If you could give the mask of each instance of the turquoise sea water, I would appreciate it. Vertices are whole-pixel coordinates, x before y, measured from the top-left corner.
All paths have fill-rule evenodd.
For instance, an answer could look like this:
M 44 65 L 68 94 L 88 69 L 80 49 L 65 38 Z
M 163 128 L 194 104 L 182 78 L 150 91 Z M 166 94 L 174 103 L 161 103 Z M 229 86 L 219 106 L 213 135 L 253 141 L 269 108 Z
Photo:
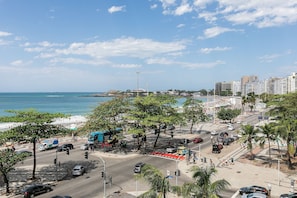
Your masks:
M 99 93 L 82 92 L 76 93 L 64 92 L 55 93 L 52 92 L 48 93 L 0 93 L 0 116 L 12 115 L 4 111 L 7 110 L 24 110 L 32 108 L 38 111 L 43 112 L 58 113 L 62 113 L 70 115 L 86 115 L 90 113 L 97 106 L 101 103 L 112 99 L 112 97 L 90 97 L 90 96 Z M 178 105 L 181 105 L 186 99 L 182 98 L 178 100 Z M 205 101 L 202 97 L 201 101 Z
M 88 97 L 93 94 L 99 94 L 97 93 L 67 93 L 0 93 L 0 116 L 9 115 L 5 110 L 23 110 L 32 108 L 37 110 L 41 112 L 60 113 L 68 114 L 73 115 L 85 115 L 89 113 L 97 106 L 101 103 L 107 101 L 111 99 L 111 97 Z

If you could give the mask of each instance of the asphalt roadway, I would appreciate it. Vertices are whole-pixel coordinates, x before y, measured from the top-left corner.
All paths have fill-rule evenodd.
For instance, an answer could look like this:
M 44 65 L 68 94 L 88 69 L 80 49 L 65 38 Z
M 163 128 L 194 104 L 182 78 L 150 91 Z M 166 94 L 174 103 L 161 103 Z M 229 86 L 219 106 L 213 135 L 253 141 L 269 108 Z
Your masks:
M 271 188 L 271 198 L 279 198 L 280 194 L 287 193 L 294 191 L 294 187 L 291 186 L 291 180 L 297 181 L 297 176 L 288 175 L 279 171 L 278 169 L 261 166 L 255 166 L 247 163 L 243 163 L 237 160 L 241 156 L 247 153 L 247 149 L 242 147 L 240 143 L 235 142 L 223 149 L 221 154 L 212 154 L 210 150 L 204 150 L 202 149 L 197 157 L 201 159 L 193 161 L 188 162 L 184 160 L 178 162 L 178 169 L 182 172 L 180 173 L 189 176 L 187 177 L 192 177 L 192 173 L 189 169 L 193 166 L 201 166 L 205 167 L 211 165 L 210 160 L 216 166 L 217 172 L 214 176 L 213 180 L 224 179 L 230 183 L 230 187 L 235 193 L 239 188 L 254 185 L 262 186 L 267 188 Z M 95 151 L 92 155 L 105 158 L 122 157 L 131 157 L 131 155 L 136 155 L 138 154 L 121 155 L 117 156 L 116 154 L 105 153 L 97 151 Z M 213 124 L 209 123 L 202 126 L 198 130 L 208 128 L 206 129 L 210 131 L 215 130 L 219 130 L 221 126 L 217 124 Z M 226 166 L 222 166 L 222 163 L 231 158 L 235 159 L 234 164 Z M 188 138 L 189 134 L 180 134 L 180 138 Z M 231 198 L 240 198 L 237 191 Z M 267 155 L 267 150 L 263 150 L 260 154 L 263 155 Z M 135 195 L 135 192 L 127 192 L 128 194 Z M 177 197 L 173 195 L 167 197 Z M 0 196 L 1 197 L 8 197 L 6 196 Z

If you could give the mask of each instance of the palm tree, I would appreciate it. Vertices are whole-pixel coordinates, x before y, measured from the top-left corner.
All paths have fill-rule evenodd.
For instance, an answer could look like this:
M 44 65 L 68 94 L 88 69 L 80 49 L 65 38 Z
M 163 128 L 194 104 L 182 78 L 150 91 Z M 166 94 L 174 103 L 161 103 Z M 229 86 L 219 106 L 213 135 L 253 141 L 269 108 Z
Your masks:
M 208 167 L 206 168 L 195 166 L 193 168 L 192 166 L 193 176 L 194 182 L 190 183 L 186 183 L 181 187 L 176 186 L 172 188 L 173 190 L 176 194 L 181 195 L 186 198 L 189 198 L 193 196 L 201 198 L 218 198 L 218 193 L 227 188 L 230 184 L 224 179 L 219 180 L 212 182 L 211 177 L 218 171 L 213 167 Z
M 244 112 L 246 103 L 247 103 L 247 97 L 246 96 L 242 96 L 241 102 L 242 108 L 242 112 Z
M 273 141 L 277 139 L 277 134 L 275 130 L 274 129 L 275 125 L 274 123 L 270 123 L 268 124 L 263 125 L 265 126 L 261 126 L 259 127 L 261 132 L 265 135 L 264 136 L 263 139 L 261 136 L 260 141 L 260 146 L 263 147 L 265 143 L 265 142 L 267 138 L 268 143 L 268 147 L 269 161 L 269 166 L 271 167 L 272 162 L 271 155 L 271 141 Z
M 247 148 L 249 149 L 250 153 L 250 159 L 254 159 L 254 155 L 252 149 L 253 151 L 253 141 L 257 141 L 257 134 L 258 130 L 255 129 L 254 126 L 250 125 L 243 125 L 242 128 L 242 135 L 241 140 L 242 142 L 247 144 Z
M 254 108 L 256 101 L 256 97 L 254 92 L 250 92 L 252 93 L 248 93 L 247 97 L 247 101 L 249 104 L 250 110 L 251 112 Z
M 140 198 L 166 198 L 167 193 L 169 192 L 170 186 L 168 179 L 162 174 L 160 170 L 159 170 L 155 167 L 149 164 L 145 164 L 141 169 L 141 174 L 138 176 L 148 182 L 151 187 L 148 191 L 143 194 L 138 197 Z

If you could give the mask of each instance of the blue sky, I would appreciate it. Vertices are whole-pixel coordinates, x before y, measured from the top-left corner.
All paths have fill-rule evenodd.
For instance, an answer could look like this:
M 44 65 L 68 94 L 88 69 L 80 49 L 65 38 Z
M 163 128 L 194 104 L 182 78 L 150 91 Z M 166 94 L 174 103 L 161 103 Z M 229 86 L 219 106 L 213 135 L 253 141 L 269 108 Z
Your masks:
M 243 75 L 256 75 L 261 79 L 272 77 L 283 77 L 297 71 L 297 25 L 297 0 L 142 0 L 12 0 L 0 0 L 0 92 L 79 91 L 102 91 L 136 89 L 137 87 L 153 91 L 157 90 L 180 89 L 187 90 L 212 89 L 215 82 L 239 80 Z

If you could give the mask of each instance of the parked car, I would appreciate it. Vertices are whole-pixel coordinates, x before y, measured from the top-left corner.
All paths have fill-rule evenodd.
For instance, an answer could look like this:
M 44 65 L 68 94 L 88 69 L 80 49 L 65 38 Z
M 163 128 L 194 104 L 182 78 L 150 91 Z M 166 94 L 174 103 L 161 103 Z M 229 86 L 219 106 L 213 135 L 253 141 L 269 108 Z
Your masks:
M 22 190 L 22 194 L 24 195 L 24 198 L 30 198 L 35 196 L 38 195 L 48 192 L 52 191 L 53 189 L 50 187 L 52 186 L 40 184 L 33 184 L 35 185 L 31 185 L 26 187 Z
M 72 175 L 75 176 L 80 176 L 84 174 L 85 173 L 85 169 L 84 166 L 80 165 L 75 165 L 75 166 L 72 171 Z
M 142 167 L 146 164 L 142 162 L 140 162 L 136 164 L 134 168 L 134 173 L 141 173 L 141 171 Z
M 57 147 L 57 150 L 58 152 L 65 151 L 68 149 L 70 150 L 75 148 L 74 147 L 73 144 L 69 143 L 68 144 L 64 144 L 60 146 Z
M 211 130 L 211 135 L 214 136 L 218 135 L 219 133 L 217 131 L 213 130 L 212 132 Z
M 171 147 L 167 147 L 166 150 L 167 153 L 173 153 L 177 152 L 177 148 L 173 146 L 169 146 Z
M 240 195 L 254 193 L 256 192 L 268 195 L 268 190 L 264 187 L 253 185 L 254 186 L 243 187 L 239 189 L 239 191 Z
M 80 148 L 82 150 L 89 150 L 89 144 L 86 143 L 86 144 L 81 145 Z
M 195 137 L 197 138 L 194 138 L 193 143 L 199 143 L 203 142 L 203 139 L 199 137 Z
M 222 148 L 222 145 L 220 144 L 213 144 L 212 147 L 212 153 L 220 153 Z M 221 145 L 221 146 L 220 147 L 220 145 Z
M 254 192 L 256 193 L 245 194 L 240 197 L 242 198 L 268 198 L 268 195 L 261 193 L 260 193 Z
M 16 153 L 17 154 L 22 154 L 28 156 L 32 156 L 33 155 L 32 151 L 26 150 L 19 150 L 15 151 Z
M 182 140 L 178 140 L 180 141 L 179 144 L 187 144 L 191 142 L 189 139 L 180 139 Z
M 281 194 L 279 198 L 297 198 L 297 193 L 293 193 L 291 194 Z

